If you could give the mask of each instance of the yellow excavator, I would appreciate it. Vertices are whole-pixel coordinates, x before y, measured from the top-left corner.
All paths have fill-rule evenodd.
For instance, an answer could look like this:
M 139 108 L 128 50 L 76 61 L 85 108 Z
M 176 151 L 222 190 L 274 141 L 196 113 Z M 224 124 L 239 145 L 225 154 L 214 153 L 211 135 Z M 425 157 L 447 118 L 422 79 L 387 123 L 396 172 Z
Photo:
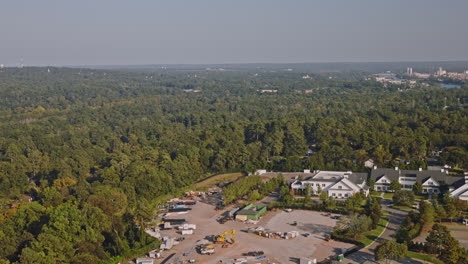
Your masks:
M 234 241 L 234 236 L 236 231 L 234 230 L 229 230 L 224 232 L 220 235 L 218 236 L 216 236 L 214 240 L 216 244 L 221 244 L 225 245 L 228 244 L 232 244 L 236 241 Z

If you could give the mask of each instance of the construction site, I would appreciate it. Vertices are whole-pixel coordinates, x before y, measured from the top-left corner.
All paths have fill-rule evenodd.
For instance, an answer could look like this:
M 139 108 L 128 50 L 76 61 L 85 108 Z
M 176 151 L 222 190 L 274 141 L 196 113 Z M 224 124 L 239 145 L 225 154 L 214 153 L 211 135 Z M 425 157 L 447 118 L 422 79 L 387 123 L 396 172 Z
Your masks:
M 202 199 L 194 198 L 198 202 L 180 201 L 175 201 L 177 206 L 173 205 L 168 209 L 163 209 L 160 214 L 162 221 L 159 226 L 147 229 L 147 233 L 160 239 L 162 243 L 159 249 L 149 253 L 151 258 L 141 258 L 142 263 L 147 264 L 204 263 L 210 264 L 221 263 L 231 264 L 238 263 L 293 263 L 308 264 L 317 263 L 331 257 L 335 259 L 339 255 L 352 248 L 354 245 L 337 241 L 331 240 L 330 235 L 337 218 L 319 212 L 296 210 L 288 210 L 266 211 L 265 206 L 251 205 L 240 207 L 232 206 L 221 209 L 212 202 L 207 203 Z M 240 212 L 242 216 L 236 220 L 236 212 Z

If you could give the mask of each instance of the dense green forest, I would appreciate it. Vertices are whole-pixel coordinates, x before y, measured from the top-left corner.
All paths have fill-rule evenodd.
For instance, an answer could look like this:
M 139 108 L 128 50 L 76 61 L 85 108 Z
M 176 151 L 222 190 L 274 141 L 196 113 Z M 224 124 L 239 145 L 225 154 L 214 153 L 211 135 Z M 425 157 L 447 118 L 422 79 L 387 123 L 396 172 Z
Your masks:
M 412 162 L 398 165 L 409 168 L 425 167 L 424 157 L 434 150 L 443 150 L 440 162 L 468 169 L 468 84 L 459 89 L 444 89 L 437 87 L 416 87 L 384 86 L 378 82 L 364 80 L 365 75 L 359 72 L 333 75 L 309 74 L 312 79 L 301 79 L 307 73 L 256 71 L 183 71 L 149 72 L 54 68 L 8 68 L 0 70 L 0 196 L 2 204 L 0 219 L 0 259 L 14 263 L 107 263 L 153 241 L 137 226 L 153 216 L 154 200 L 163 195 L 176 192 L 213 173 L 232 171 L 252 171 L 259 168 L 286 171 L 308 169 L 365 171 L 364 161 L 372 157 L 379 166 L 392 166 L 401 158 Z M 261 93 L 262 89 L 279 91 L 275 93 Z

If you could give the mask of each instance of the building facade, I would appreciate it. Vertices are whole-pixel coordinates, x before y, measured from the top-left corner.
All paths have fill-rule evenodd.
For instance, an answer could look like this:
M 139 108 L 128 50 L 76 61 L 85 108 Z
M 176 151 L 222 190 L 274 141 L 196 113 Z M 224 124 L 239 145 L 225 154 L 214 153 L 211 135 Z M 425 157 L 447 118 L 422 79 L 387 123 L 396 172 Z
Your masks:
M 304 172 L 287 172 L 281 173 L 289 180 L 290 186 L 294 193 L 299 195 L 303 195 L 310 184 L 311 194 L 318 194 L 319 190 L 326 192 L 330 196 L 336 198 L 347 198 L 358 192 L 362 192 L 367 196 L 369 192 L 369 188 L 367 185 L 367 179 L 371 179 L 375 182 L 374 187 L 374 191 L 385 192 L 394 191 L 389 187 L 392 181 L 397 180 L 401 185 L 403 190 L 411 191 L 416 182 L 420 182 L 422 186 L 422 194 L 439 194 L 444 191 L 448 191 L 452 197 L 468 201 L 468 173 L 463 177 L 450 175 L 447 169 L 443 168 L 436 170 L 401 170 L 397 167 L 393 168 L 378 168 L 374 166 L 369 173 L 357 173 L 350 171 L 317 171 L 304 170 Z M 255 174 L 263 175 L 273 177 L 279 174 L 279 172 L 268 172 L 265 170 L 257 170 Z
M 437 171 L 431 170 L 401 170 L 397 167 L 393 168 L 378 168 L 374 167 L 371 171 L 370 178 L 375 181 L 374 190 L 384 192 L 392 191 L 389 184 L 396 179 L 401 185 L 403 190 L 413 190 L 413 186 L 418 182 L 422 184 L 422 194 L 439 194 L 445 189 L 451 193 L 452 197 L 468 200 L 468 177 L 453 176 L 448 174 L 448 170 L 442 169 Z
M 318 194 L 319 190 L 326 192 L 330 196 L 336 198 L 347 198 L 358 192 L 364 192 L 367 196 L 368 192 L 368 188 L 366 185 L 367 173 L 354 173 L 350 171 L 345 172 L 337 171 L 314 171 L 311 176 L 307 177 L 306 179 L 294 181 L 291 185 L 291 189 L 296 193 L 303 193 L 309 184 L 313 195 L 314 194 Z
M 238 211 L 237 211 L 235 219 L 239 221 L 253 220 L 257 220 L 265 214 L 267 210 L 266 206 L 250 204 L 245 207 Z

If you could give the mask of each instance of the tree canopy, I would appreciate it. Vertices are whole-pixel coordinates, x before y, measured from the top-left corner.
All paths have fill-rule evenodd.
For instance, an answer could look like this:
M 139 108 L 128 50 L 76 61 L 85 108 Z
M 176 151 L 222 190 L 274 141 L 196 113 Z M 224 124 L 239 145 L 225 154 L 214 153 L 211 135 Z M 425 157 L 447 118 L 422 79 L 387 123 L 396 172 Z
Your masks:
M 331 75 L 311 74 L 311 80 L 304 80 L 300 72 L 271 72 L 258 69 L 257 75 L 250 71 L 215 72 L 207 71 L 118 71 L 83 69 L 27 67 L 1 69 L 0 74 L 0 197 L 2 205 L 0 212 L 0 258 L 13 262 L 36 263 L 62 263 L 105 262 L 152 242 L 138 226 L 154 216 L 155 201 L 161 196 L 178 192 L 207 176 L 216 173 L 235 171 L 251 172 L 259 168 L 280 171 L 297 171 L 305 169 L 365 171 L 363 161 L 371 158 L 380 166 L 395 166 L 416 169 L 423 163 L 422 157 L 433 150 L 443 150 L 441 160 L 453 166 L 468 167 L 467 88 L 443 89 L 434 86 L 409 88 L 381 84 L 364 78 L 365 74 L 357 72 Z M 247 194 L 254 200 L 281 185 L 277 182 L 260 184 L 254 176 L 246 185 L 227 187 L 226 196 L 228 201 Z M 293 199 L 287 188 L 280 191 L 285 200 Z M 278 93 L 261 93 L 262 89 L 276 89 Z M 409 160 L 411 164 L 398 164 L 397 158 Z M 357 203 L 349 203 L 349 209 L 357 208 Z M 334 202 L 326 200 L 326 206 L 333 206 Z M 366 217 L 360 224 L 369 222 Z

